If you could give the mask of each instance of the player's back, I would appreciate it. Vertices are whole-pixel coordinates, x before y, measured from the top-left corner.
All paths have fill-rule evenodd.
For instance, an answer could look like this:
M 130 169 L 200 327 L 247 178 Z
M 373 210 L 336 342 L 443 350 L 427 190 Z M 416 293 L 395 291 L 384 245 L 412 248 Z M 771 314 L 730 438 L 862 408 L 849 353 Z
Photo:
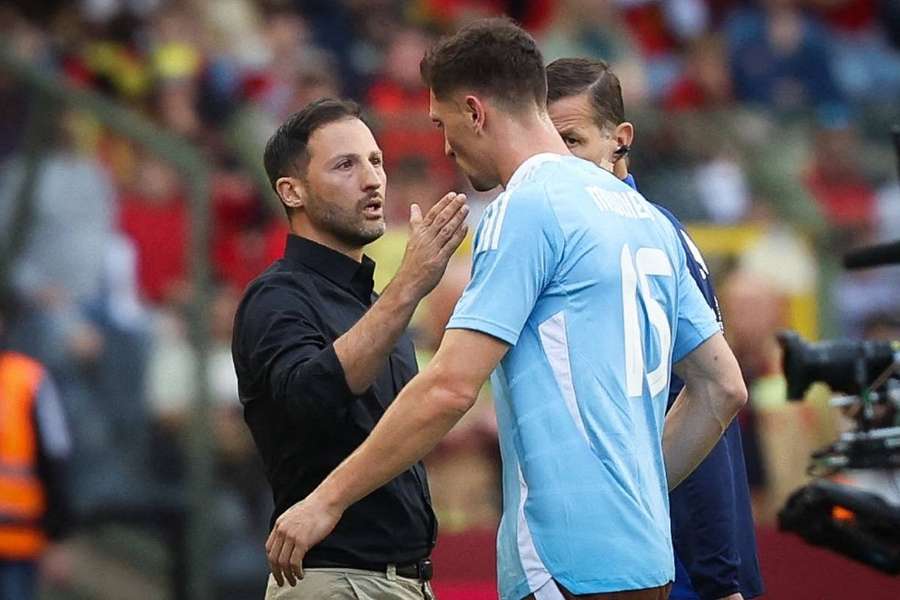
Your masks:
M 661 214 L 632 189 L 596 166 L 580 159 L 547 154 L 530 158 L 514 175 L 504 193 L 487 210 L 476 237 L 473 279 L 449 325 L 485 331 L 513 345 L 493 377 L 503 459 L 504 513 L 497 544 L 502 598 L 522 598 L 553 576 L 574 594 L 656 587 L 674 578 L 661 438 L 672 352 L 679 358 L 717 330 L 713 316 L 695 289 L 686 309 L 697 312 L 693 327 L 678 325 L 683 303 L 684 253 L 671 226 Z

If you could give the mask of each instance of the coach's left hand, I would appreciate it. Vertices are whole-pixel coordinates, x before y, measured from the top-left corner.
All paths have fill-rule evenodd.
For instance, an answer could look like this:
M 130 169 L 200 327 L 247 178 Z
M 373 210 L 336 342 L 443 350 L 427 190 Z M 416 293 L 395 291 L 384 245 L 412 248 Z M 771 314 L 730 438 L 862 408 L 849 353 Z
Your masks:
M 279 516 L 272 531 L 269 536 L 266 545 L 267 556 L 271 571 L 279 587 L 284 585 L 285 580 L 293 587 L 303 576 L 302 561 L 308 550 L 325 538 L 336 526 L 343 512 L 318 500 L 314 492 L 303 500 L 295 504 Z

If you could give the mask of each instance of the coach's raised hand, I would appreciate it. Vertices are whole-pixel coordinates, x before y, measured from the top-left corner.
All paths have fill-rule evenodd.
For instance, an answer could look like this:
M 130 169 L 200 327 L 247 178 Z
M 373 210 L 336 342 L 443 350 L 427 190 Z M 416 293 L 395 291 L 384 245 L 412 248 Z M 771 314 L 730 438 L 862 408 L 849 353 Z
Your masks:
M 391 285 L 405 285 L 419 299 L 425 296 L 437 285 L 444 273 L 449 260 L 466 235 L 467 227 L 465 220 L 469 208 L 465 205 L 466 195 L 453 192 L 446 194 L 423 218 L 419 206 L 415 204 L 411 205 L 409 225 L 409 238 L 401 265 Z
M 416 204 L 411 208 L 410 234 L 403 260 L 397 272 L 380 297 L 353 328 L 334 342 L 336 354 L 343 367 L 349 389 L 355 394 L 362 394 L 372 385 L 377 375 L 385 366 L 385 360 L 423 297 L 431 291 L 443 275 L 450 257 L 465 236 L 467 229 L 464 221 L 468 211 L 463 194 L 448 193 L 423 218 Z

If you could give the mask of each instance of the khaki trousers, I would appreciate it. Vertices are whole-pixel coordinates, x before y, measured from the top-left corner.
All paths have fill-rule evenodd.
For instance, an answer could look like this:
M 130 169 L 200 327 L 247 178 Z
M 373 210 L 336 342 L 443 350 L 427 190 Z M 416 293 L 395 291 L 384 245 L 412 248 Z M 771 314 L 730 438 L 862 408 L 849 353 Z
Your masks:
M 293 588 L 287 583 L 280 588 L 270 573 L 265 599 L 272 600 L 435 600 L 430 583 L 376 571 L 334 568 L 310 568 L 304 570 L 304 578 Z

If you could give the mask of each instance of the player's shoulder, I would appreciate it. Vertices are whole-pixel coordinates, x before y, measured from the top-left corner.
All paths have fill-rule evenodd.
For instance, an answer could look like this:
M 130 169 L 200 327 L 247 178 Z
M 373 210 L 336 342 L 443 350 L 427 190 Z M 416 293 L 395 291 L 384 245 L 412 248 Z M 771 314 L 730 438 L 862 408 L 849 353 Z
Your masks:
M 654 202 L 649 203 L 679 232 L 686 230 L 683 224 L 670 210 L 663 206 Z
M 591 163 L 570 155 L 546 153 L 530 157 L 517 171 L 509 183 L 505 192 L 509 199 L 510 205 L 524 206 L 530 204 L 532 209 L 537 205 L 544 204 L 551 207 L 567 201 L 577 201 L 578 197 L 586 192 L 586 188 L 593 183 L 604 185 L 614 185 L 615 177 L 608 173 L 610 181 L 606 181 L 603 175 L 604 171 Z
M 492 203 L 507 210 L 511 210 L 517 213 L 537 216 L 548 203 L 549 196 L 547 172 L 551 165 L 547 162 L 543 162 L 533 168 L 529 168 L 526 173 L 517 172 L 503 191 Z

